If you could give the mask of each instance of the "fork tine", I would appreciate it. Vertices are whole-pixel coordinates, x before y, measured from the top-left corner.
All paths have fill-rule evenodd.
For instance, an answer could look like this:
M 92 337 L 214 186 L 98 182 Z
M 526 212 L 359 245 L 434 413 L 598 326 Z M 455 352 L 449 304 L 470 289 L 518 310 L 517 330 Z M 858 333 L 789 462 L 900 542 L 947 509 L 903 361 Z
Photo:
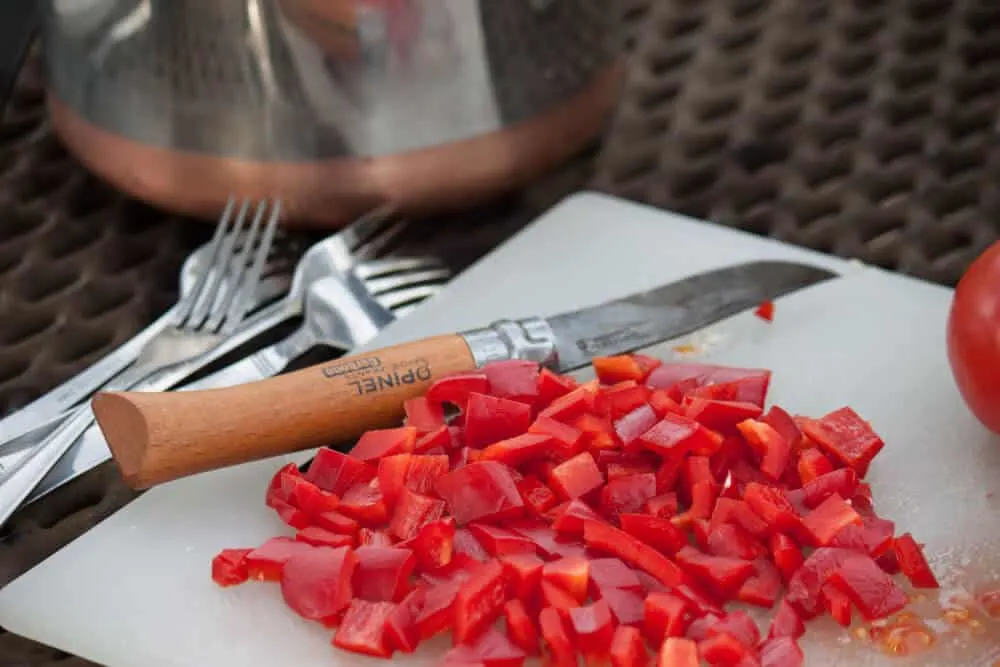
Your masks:
M 417 286 L 405 288 L 375 297 L 376 301 L 384 307 L 395 312 L 399 308 L 412 304 L 416 302 L 421 302 L 440 293 L 444 286 L 439 284 L 426 284 Z
M 434 268 L 444 268 L 444 264 L 439 259 L 432 257 L 394 257 L 390 258 L 375 259 L 359 263 L 354 269 L 357 276 L 364 281 L 401 272 L 427 270 Z
M 361 261 L 378 258 L 385 253 L 390 244 L 404 232 L 410 225 L 409 220 L 399 220 L 379 230 L 378 234 L 372 237 L 356 248 L 352 254 Z
M 216 227 L 212 238 L 209 243 L 209 252 L 204 265 L 201 269 L 194 286 L 187 294 L 179 299 L 177 306 L 177 321 L 182 324 L 190 315 L 196 305 L 209 277 L 211 270 L 217 259 L 235 204 L 235 197 L 230 197 Z
M 233 264 L 231 276 L 223 286 L 205 324 L 205 328 L 210 331 L 217 331 L 235 300 L 248 265 L 251 253 L 255 251 L 260 225 L 266 210 L 266 202 L 258 202 L 249 231 L 242 238 L 242 246 Z
M 353 221 L 337 234 L 343 241 L 350 253 L 354 254 L 357 249 L 379 234 L 383 229 L 391 224 L 396 214 L 394 206 L 385 204 L 372 210 Z
M 231 304 L 224 321 L 222 331 L 227 334 L 233 332 L 242 321 L 250 307 L 257 289 L 266 260 L 270 252 L 282 210 L 281 200 L 274 200 L 271 207 L 271 215 L 265 228 L 252 265 L 239 287 L 239 292 Z M 266 204 L 261 204 L 262 209 Z
M 244 200 L 234 221 L 231 232 L 224 236 L 219 254 L 213 264 L 217 270 L 208 272 L 212 275 L 207 283 L 202 289 L 198 296 L 198 302 L 190 316 L 186 321 L 182 321 L 181 326 L 188 329 L 196 329 L 201 327 L 215 306 L 220 289 L 224 289 L 228 282 L 227 278 L 232 265 L 236 241 L 240 234 L 245 222 L 249 202 Z
M 422 284 L 447 282 L 451 278 L 451 273 L 447 268 L 435 269 L 397 274 L 365 281 L 365 285 L 372 294 L 376 295 Z

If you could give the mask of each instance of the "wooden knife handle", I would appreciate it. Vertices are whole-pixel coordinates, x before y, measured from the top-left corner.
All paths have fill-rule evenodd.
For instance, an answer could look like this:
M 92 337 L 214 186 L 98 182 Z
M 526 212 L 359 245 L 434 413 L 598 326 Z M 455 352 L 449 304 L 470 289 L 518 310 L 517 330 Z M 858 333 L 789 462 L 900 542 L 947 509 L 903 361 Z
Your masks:
M 173 392 L 100 392 L 92 401 L 94 414 L 125 480 L 132 488 L 139 489 L 200 472 L 301 450 L 350 442 L 369 429 L 395 426 L 403 417 L 403 400 L 421 395 L 435 379 L 451 373 L 475 369 L 477 364 L 464 337 L 454 334 L 434 337 L 358 355 L 353 355 L 265 380 L 227 388 Z

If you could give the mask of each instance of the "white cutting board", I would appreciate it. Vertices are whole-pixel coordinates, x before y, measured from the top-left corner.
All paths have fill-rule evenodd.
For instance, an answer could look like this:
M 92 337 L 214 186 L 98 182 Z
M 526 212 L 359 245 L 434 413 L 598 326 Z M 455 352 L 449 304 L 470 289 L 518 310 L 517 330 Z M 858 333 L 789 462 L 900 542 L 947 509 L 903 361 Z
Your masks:
M 773 325 L 743 313 L 694 338 L 709 349 L 702 357 L 722 363 L 773 368 L 771 399 L 791 410 L 817 416 L 848 403 L 872 422 L 888 444 L 870 472 L 878 510 L 925 543 L 934 568 L 949 587 L 982 584 L 1000 563 L 1000 493 L 1000 461 L 1000 443 L 975 422 L 958 396 L 946 363 L 944 331 L 951 290 L 604 196 L 585 194 L 571 197 L 457 279 L 446 292 L 383 334 L 368 347 L 476 326 L 501 318 L 561 312 L 654 286 L 699 271 L 763 257 L 797 259 L 842 270 L 846 276 L 779 300 Z M 222 667 L 323 667 L 385 663 L 337 651 L 329 645 L 329 632 L 297 618 L 283 606 L 277 585 L 247 585 L 223 591 L 209 580 L 209 560 L 222 547 L 253 546 L 287 530 L 263 503 L 264 489 L 275 468 L 289 460 L 306 461 L 309 452 L 183 479 L 152 490 L 0 591 L 0 626 L 111 667 L 205 666 Z M 804 643 L 809 665 L 899 664 L 847 640 L 847 633 L 826 622 L 812 629 Z M 990 625 L 983 636 L 967 644 L 944 643 L 928 664 L 989 665 L 1000 652 L 1000 631 Z M 410 657 L 396 656 L 396 665 L 432 664 L 441 657 L 442 640 Z M 671 355 L 671 344 L 651 348 L 654 354 Z

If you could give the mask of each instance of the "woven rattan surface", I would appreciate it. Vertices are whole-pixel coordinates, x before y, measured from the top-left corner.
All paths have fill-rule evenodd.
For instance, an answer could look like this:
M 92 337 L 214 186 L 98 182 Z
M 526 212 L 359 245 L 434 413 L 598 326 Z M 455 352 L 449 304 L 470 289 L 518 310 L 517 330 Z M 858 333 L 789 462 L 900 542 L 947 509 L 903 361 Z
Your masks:
M 1000 151 L 996 131 L 1000 98 L 1000 5 L 991 0 L 631 0 L 622 3 L 628 24 L 630 65 L 618 112 L 601 145 L 525 192 L 446 219 L 428 220 L 401 241 L 399 252 L 433 252 L 459 270 L 482 256 L 563 195 L 586 186 L 950 285 L 1000 230 Z M 46 123 L 39 64 L 32 58 L 18 81 L 13 101 L 0 123 L 0 412 L 15 409 L 99 358 L 161 312 L 175 296 L 177 272 L 186 254 L 208 236 L 205 226 L 159 212 L 126 198 L 95 180 L 63 150 Z M 107 465 L 61 489 L 12 518 L 0 543 L 0 586 L 133 498 Z M 85 665 L 84 661 L 0 632 L 0 666 Z

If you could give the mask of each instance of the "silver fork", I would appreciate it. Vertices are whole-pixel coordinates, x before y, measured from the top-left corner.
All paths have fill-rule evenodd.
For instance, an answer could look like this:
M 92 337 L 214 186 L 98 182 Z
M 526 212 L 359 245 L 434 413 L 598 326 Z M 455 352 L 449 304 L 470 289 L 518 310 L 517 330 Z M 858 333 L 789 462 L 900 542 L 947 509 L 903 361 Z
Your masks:
M 67 416 L 67 412 L 84 401 L 134 362 L 143 348 L 172 322 L 180 303 L 179 301 L 137 334 L 87 368 L 18 410 L 0 419 L 0 452 L 23 448 L 23 444 L 35 444 L 51 431 L 57 423 Z M 276 249 L 265 267 L 255 300 L 254 307 L 268 303 L 288 291 L 292 274 L 289 253 Z M 213 245 L 209 242 L 199 247 L 188 256 L 181 269 L 179 277 L 179 299 L 182 300 L 193 292 L 203 269 L 218 271 L 218 267 L 209 267 L 209 257 Z M 30 433 L 32 438 L 23 438 Z M 279 239 L 275 236 L 276 247 Z
M 142 350 L 135 363 L 108 385 L 108 390 L 128 390 L 134 388 L 155 371 L 202 355 L 237 330 L 248 311 L 273 240 L 281 210 L 280 202 L 261 202 L 257 206 L 248 230 L 244 231 L 251 202 L 243 201 L 234 220 L 235 199 L 230 199 L 212 238 L 208 266 L 219 266 L 233 269 L 232 280 L 224 280 L 222 271 L 203 271 L 190 295 L 181 300 L 171 326 L 165 329 Z M 93 422 L 94 417 L 88 403 L 80 407 L 49 436 L 35 447 L 12 468 L 5 472 L 0 484 L 0 526 L 5 522 L 32 490 Z M 263 218 L 270 209 L 268 222 L 262 227 Z

